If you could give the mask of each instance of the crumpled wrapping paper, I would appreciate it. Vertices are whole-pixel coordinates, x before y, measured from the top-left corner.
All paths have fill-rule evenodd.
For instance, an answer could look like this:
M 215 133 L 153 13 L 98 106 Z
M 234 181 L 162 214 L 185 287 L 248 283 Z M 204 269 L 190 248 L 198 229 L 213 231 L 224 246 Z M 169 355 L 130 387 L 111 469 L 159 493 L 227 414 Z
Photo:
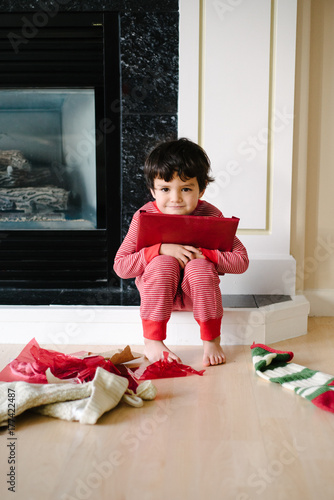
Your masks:
M 68 355 L 59 352 L 41 348 L 34 338 L 24 348 L 19 355 L 0 372 L 0 399 L 0 427 L 8 424 L 8 393 L 14 394 L 15 404 L 15 417 L 29 409 L 42 414 L 66 420 L 76 421 L 86 424 L 95 424 L 104 413 L 111 410 L 122 401 L 132 406 L 139 407 L 143 405 L 143 401 L 155 399 L 157 391 L 150 379 L 182 377 L 195 374 L 202 376 L 205 370 L 198 371 L 175 360 L 168 360 L 168 352 L 163 352 L 163 359 L 149 365 L 140 367 L 135 373 L 124 364 L 139 358 L 140 354 L 133 354 L 129 346 L 122 350 L 99 353 L 83 352 Z
M 187 365 L 180 363 L 173 359 L 171 360 L 168 359 L 169 355 L 168 352 L 163 352 L 163 358 L 151 364 L 146 367 L 141 367 L 132 374 L 138 380 L 147 380 L 165 378 L 183 377 L 196 374 L 201 376 L 205 373 L 205 369 L 198 371 Z
M 23 349 L 20 354 L 3 369 L 0 373 L 0 381 L 10 382 L 11 381 L 23 381 L 31 383 L 44 384 L 49 382 L 64 381 L 79 383 L 87 382 L 93 380 L 97 368 L 100 367 L 111 373 L 124 377 L 128 379 L 130 389 L 135 391 L 138 385 L 137 381 L 133 377 L 124 365 L 124 363 L 135 360 L 142 355 L 133 355 L 128 345 L 124 350 L 110 351 L 103 353 L 94 354 L 89 352 L 82 352 L 68 355 L 57 351 L 44 349 L 40 347 L 36 340 L 32 339 Z

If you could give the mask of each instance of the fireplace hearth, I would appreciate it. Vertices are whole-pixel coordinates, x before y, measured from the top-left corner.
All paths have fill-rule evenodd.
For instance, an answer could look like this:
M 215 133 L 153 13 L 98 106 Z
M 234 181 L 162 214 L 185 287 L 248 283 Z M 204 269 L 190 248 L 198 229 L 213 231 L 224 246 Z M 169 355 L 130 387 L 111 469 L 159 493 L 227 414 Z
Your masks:
M 157 141 L 177 135 L 178 33 L 178 1 L 84 1 L 79 3 L 48 1 L 44 3 L 23 1 L 0 2 L 0 68 L 2 76 L 0 88 L 0 304 L 138 304 L 138 296 L 132 280 L 122 282 L 112 271 L 114 256 L 126 232 L 134 211 L 149 199 L 144 183 L 142 169 L 146 153 Z

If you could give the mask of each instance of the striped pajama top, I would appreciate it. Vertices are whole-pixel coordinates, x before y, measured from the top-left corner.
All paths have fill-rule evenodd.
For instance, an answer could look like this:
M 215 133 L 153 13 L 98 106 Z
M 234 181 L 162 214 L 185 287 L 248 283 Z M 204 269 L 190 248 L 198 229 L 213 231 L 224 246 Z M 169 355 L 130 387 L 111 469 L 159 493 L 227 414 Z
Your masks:
M 114 265 L 114 270 L 119 277 L 123 279 L 127 279 L 139 277 L 143 274 L 147 265 L 155 256 L 159 255 L 160 244 L 147 248 L 143 248 L 138 252 L 136 252 L 136 245 L 138 226 L 138 221 L 140 210 L 144 210 L 153 213 L 161 213 L 157 207 L 155 202 L 148 202 L 135 213 L 132 219 L 128 232 L 115 256 Z M 201 248 L 204 256 L 215 264 L 218 274 L 222 275 L 226 273 L 241 274 L 247 270 L 249 263 L 247 252 L 244 246 L 235 235 L 233 246 L 231 252 L 224 252 L 217 250 L 210 250 Z M 192 215 L 199 216 L 204 216 L 223 217 L 221 211 L 213 205 L 203 200 L 199 200 L 198 204 Z

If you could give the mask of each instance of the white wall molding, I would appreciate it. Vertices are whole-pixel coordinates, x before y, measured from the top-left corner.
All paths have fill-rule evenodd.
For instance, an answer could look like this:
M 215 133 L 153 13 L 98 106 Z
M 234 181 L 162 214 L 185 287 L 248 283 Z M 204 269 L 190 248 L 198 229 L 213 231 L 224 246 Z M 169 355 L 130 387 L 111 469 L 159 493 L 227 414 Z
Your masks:
M 200 8 L 199 0 L 179 0 L 180 17 L 179 30 L 180 34 L 179 53 L 179 86 L 178 109 L 178 133 L 179 137 L 186 137 L 194 142 L 198 142 L 199 104 L 199 19 Z

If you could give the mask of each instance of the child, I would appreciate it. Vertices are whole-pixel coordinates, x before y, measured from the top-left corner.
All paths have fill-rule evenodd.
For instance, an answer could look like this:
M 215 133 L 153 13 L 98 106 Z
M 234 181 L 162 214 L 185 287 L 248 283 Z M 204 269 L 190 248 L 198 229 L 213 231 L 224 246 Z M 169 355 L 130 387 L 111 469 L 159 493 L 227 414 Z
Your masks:
M 178 310 L 193 311 L 194 317 L 200 327 L 200 333 L 204 348 L 203 365 L 207 366 L 225 363 L 225 356 L 220 344 L 220 331 L 223 312 L 219 275 L 227 273 L 244 273 L 249 265 L 246 249 L 235 236 L 232 252 L 225 252 L 177 244 L 159 244 L 136 251 L 136 243 L 139 209 L 134 215 L 127 234 L 115 257 L 114 270 L 123 279 L 136 278 L 136 284 L 141 296 L 140 315 L 142 320 L 145 348 L 144 353 L 151 363 L 161 359 L 164 351 L 169 353 L 168 359 L 175 359 L 180 362 L 178 356 L 167 348 L 163 342 L 166 338 L 166 327 L 172 311 Z M 160 143 L 148 156 L 145 163 L 144 172 L 147 184 L 155 201 L 146 203 L 140 210 L 155 213 L 223 217 L 222 213 L 210 203 L 200 200 L 208 184 L 214 180 L 209 176 L 210 162 L 204 150 L 196 144 L 186 139 L 180 139 Z

